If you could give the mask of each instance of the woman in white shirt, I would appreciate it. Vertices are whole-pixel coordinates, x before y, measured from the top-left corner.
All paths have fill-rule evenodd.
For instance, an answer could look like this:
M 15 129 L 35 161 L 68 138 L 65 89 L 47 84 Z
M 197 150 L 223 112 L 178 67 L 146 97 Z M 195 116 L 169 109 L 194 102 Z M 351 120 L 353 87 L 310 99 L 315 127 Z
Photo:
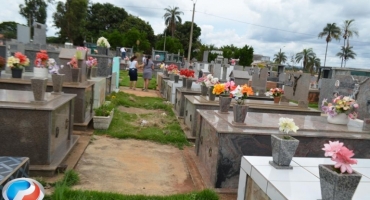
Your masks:
M 144 65 L 139 65 L 137 61 L 137 57 L 135 56 L 134 56 L 130 59 L 131 61 L 129 68 L 129 72 L 128 73 L 130 77 L 130 89 L 136 90 L 136 84 L 138 76 L 137 69 L 143 66 Z

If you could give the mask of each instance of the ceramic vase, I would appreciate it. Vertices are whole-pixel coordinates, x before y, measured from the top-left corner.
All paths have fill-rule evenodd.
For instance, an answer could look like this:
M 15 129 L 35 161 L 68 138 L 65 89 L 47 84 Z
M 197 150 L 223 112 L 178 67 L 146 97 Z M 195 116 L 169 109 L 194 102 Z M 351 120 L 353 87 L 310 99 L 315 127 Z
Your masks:
M 202 84 L 201 87 L 201 95 L 203 96 L 207 96 L 208 91 L 208 87 Z
M 176 75 L 172 74 L 169 74 L 169 77 L 170 81 L 174 81 L 174 76 Z
M 328 123 L 342 125 L 347 125 L 349 121 L 349 117 L 344 113 L 340 113 L 334 116 L 332 116 L 328 115 L 327 118 Z
M 219 99 L 219 112 L 222 113 L 228 113 L 229 107 L 230 109 L 231 99 L 232 101 L 231 97 L 227 96 L 220 96 Z
M 23 68 L 19 69 L 20 68 L 13 68 L 15 67 L 11 68 L 12 78 L 22 78 Z
M 189 78 L 187 78 L 186 83 L 186 89 L 189 90 L 190 90 L 192 86 L 193 80 Z
M 274 98 L 274 103 L 279 103 L 281 99 L 281 97 L 279 96 L 275 97 Z
M 345 173 L 342 174 L 335 171 L 334 165 L 319 165 L 319 169 L 320 183 L 322 200 L 348 200 L 352 198 L 361 179 L 362 175 L 355 171 L 354 170 L 351 174 Z
M 91 80 L 92 68 L 87 68 L 86 78 L 89 80 Z
M 237 123 L 245 124 L 244 122 L 247 114 L 248 108 L 248 106 L 246 105 L 235 104 L 233 107 L 234 122 Z
M 64 80 L 64 76 L 66 75 L 62 74 L 52 74 L 53 91 L 54 93 L 58 94 L 62 93 L 62 89 Z
M 178 83 L 179 79 L 179 75 L 175 75 L 174 78 L 174 82 L 177 83 Z
M 97 69 L 99 68 L 95 67 L 92 67 L 91 70 L 91 76 L 93 77 L 97 77 Z
M 213 93 L 214 86 L 210 86 L 212 87 L 209 87 L 208 95 L 209 101 L 215 101 L 216 95 L 214 94 Z
M 45 95 L 47 84 L 47 78 L 39 78 L 33 77 L 35 78 L 31 78 L 31 86 L 33 93 L 35 102 L 36 101 L 45 101 Z
M 294 155 L 299 144 L 299 140 L 296 139 L 290 136 L 289 135 L 289 139 L 285 139 L 283 134 L 279 135 L 271 135 L 271 144 L 273 161 L 269 161 L 271 165 L 278 169 L 290 169 L 294 168 L 290 166 L 291 161 Z
M 71 70 L 72 82 L 77 83 L 80 81 L 80 68 L 71 68 Z
M 182 78 L 183 83 L 182 87 L 185 88 L 186 88 L 186 86 L 187 78 L 185 77 Z
M 49 72 L 47 68 L 42 68 L 34 67 L 33 70 L 33 75 L 34 77 L 43 78 L 48 78 L 48 76 Z

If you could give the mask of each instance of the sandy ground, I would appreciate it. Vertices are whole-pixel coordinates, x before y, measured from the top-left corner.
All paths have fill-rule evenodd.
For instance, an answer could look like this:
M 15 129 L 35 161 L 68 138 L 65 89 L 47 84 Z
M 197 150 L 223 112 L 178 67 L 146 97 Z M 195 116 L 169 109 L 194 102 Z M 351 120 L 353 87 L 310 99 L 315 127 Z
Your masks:
M 105 191 L 127 194 L 165 195 L 194 191 L 195 189 L 183 158 L 181 150 L 171 146 L 158 144 L 151 142 L 134 140 L 130 139 L 126 140 L 122 140 L 100 136 L 94 136 L 96 140 L 89 145 L 77 166 L 76 171 L 80 174 L 81 180 L 79 184 L 73 187 L 77 189 Z

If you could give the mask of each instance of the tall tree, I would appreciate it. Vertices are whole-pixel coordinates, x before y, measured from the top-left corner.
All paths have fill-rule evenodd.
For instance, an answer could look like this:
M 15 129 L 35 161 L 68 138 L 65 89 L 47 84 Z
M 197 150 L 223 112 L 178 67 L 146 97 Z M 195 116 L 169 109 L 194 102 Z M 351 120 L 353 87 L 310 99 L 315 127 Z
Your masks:
M 346 46 L 346 39 L 347 41 L 347 49 L 349 46 L 349 38 L 354 36 L 354 35 L 358 36 L 359 35 L 357 30 L 353 27 L 354 19 L 350 19 L 352 20 L 345 20 L 342 28 L 344 41 L 344 45 L 342 46 Z M 342 57 L 341 68 L 343 64 L 343 59 Z M 342 50 L 344 50 L 345 49 L 343 47 Z M 344 55 L 344 51 L 342 52 Z
M 137 29 L 140 33 L 146 33 L 146 38 L 150 43 L 151 47 L 155 45 L 155 38 L 154 31 L 150 24 L 149 23 L 144 21 L 138 17 L 129 14 L 127 18 L 124 19 L 120 26 L 119 30 L 124 33 L 125 33 L 131 29 L 133 28 Z
M 298 63 L 302 60 L 303 62 L 303 68 L 307 70 L 308 68 L 307 64 L 308 64 L 309 59 L 317 55 L 313 52 L 312 48 L 307 48 L 309 49 L 303 49 L 303 51 L 298 53 L 297 53 L 295 58 Z
M 165 49 L 167 51 L 170 53 L 174 53 L 177 54 L 180 50 L 180 53 L 184 53 L 184 50 L 182 45 L 179 39 L 167 36 L 166 38 Z M 164 45 L 164 42 L 165 38 L 161 38 L 160 40 L 156 42 L 156 49 L 163 49 Z
M 19 12 L 23 17 L 27 19 L 29 28 L 30 27 L 32 27 L 33 23 L 36 22 L 43 24 L 47 23 L 46 22 L 47 16 L 47 2 L 51 3 L 54 1 L 52 0 L 47 0 L 49 1 L 41 0 L 25 0 L 24 4 L 20 4 L 19 6 L 20 10 Z M 33 36 L 33 29 L 31 29 L 31 39 Z
M 175 28 L 177 23 L 181 23 L 182 20 L 180 16 L 181 14 L 185 14 L 181 11 L 180 12 L 178 7 L 169 7 L 164 9 L 166 12 L 163 17 L 164 17 L 165 21 L 165 24 L 169 27 L 170 27 L 171 32 L 171 36 L 174 37 Z
M 325 68 L 327 54 L 328 44 L 332 39 L 333 37 L 335 40 L 339 40 L 339 39 L 341 32 L 340 28 L 336 26 L 336 23 L 331 23 L 333 24 L 328 23 L 324 28 L 323 31 L 318 34 L 318 36 L 319 38 L 326 37 L 326 44 L 327 42 L 326 49 L 324 62 L 324 66 Z
M 73 43 L 77 45 L 83 45 L 84 38 L 86 37 L 86 22 L 88 5 L 89 1 L 87 0 L 66 0 L 66 3 L 59 1 L 57 4 L 56 11 L 53 15 L 55 26 L 60 29 L 59 34 L 61 38 Z
M 252 46 L 245 45 L 245 46 L 240 49 L 238 53 L 239 53 L 239 64 L 243 66 L 243 67 L 248 66 L 250 66 L 253 61 L 253 55 L 254 51 Z
M 16 39 L 17 37 L 17 25 L 18 23 L 11 21 L 7 21 L 9 22 L 4 22 L 0 23 L 0 33 L 3 34 L 5 39 Z
M 281 49 L 279 52 L 274 55 L 274 59 L 273 59 L 275 63 L 279 64 L 284 63 L 287 61 L 287 55 L 286 57 L 285 52 L 281 52 Z
M 222 46 L 221 49 L 223 52 L 223 57 L 225 58 L 232 59 L 230 58 L 235 58 L 239 57 L 239 51 L 240 49 L 232 44 L 230 45 Z
M 185 52 L 188 52 L 189 45 L 189 41 L 191 29 L 191 22 L 187 21 L 182 24 L 177 24 L 176 30 L 175 37 L 179 39 L 183 47 Z M 192 43 L 195 44 L 196 42 L 199 38 L 201 34 L 201 29 L 195 22 L 193 25 L 193 30 Z M 192 49 L 191 53 L 197 47 L 195 46 L 197 45 L 192 45 Z M 191 57 L 194 57 L 192 54 Z
M 308 66 L 308 70 L 313 76 L 314 72 L 314 68 L 317 73 L 319 66 L 320 68 L 321 63 L 320 59 L 315 56 L 313 56 L 309 58 L 307 66 Z
M 342 46 L 341 51 L 336 54 L 336 56 L 340 57 L 343 61 L 344 59 L 344 67 L 346 66 L 346 62 L 351 58 L 351 59 L 355 59 L 356 54 L 357 55 L 352 49 L 354 47 L 350 46 Z
M 147 39 L 146 33 L 143 33 L 136 29 L 137 28 L 133 28 L 129 30 L 123 35 L 123 46 L 128 47 L 133 47 L 134 49 L 134 51 L 139 51 L 143 52 L 148 53 L 151 51 L 151 46 L 148 40 Z M 139 40 L 139 44 L 138 42 Z

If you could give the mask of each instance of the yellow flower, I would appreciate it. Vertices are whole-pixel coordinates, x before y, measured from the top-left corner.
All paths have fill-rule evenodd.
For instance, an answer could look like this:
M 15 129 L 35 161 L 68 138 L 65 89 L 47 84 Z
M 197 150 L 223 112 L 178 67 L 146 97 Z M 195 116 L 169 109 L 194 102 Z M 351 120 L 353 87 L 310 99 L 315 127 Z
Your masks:
M 225 84 L 216 84 L 215 86 L 214 84 L 213 94 L 219 95 L 225 91 Z
M 114 99 L 117 97 L 115 96 L 110 97 L 113 99 Z

